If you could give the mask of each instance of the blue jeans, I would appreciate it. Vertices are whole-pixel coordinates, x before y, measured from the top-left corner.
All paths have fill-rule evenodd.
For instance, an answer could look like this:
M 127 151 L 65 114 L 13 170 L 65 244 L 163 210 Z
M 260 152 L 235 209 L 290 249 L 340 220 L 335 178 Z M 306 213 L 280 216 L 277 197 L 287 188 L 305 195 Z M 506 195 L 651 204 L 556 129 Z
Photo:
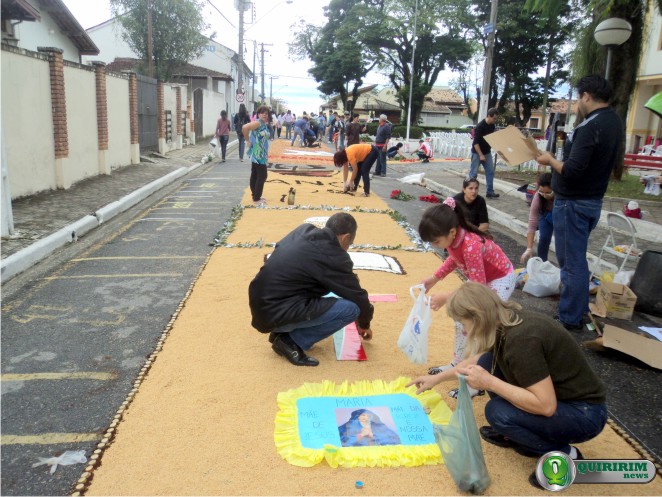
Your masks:
M 590 275 L 586 255 L 590 232 L 594 229 L 600 218 L 602 199 L 584 200 L 570 200 L 557 198 L 554 202 L 553 216 L 556 256 L 560 266 L 561 288 L 558 316 L 563 323 L 570 325 L 577 325 L 582 323 L 583 315 L 588 312 L 589 292 L 588 284 Z
M 229 139 L 229 135 L 222 135 L 220 136 L 219 137 L 219 141 L 221 149 L 222 155 L 222 160 L 225 161 L 226 157 L 227 146 Z
M 360 310 L 357 304 L 345 299 L 335 299 L 336 301 L 330 309 L 317 318 L 307 321 L 283 325 L 273 330 L 273 333 L 289 333 L 290 338 L 300 347 L 304 350 L 308 350 L 316 343 L 330 336 L 347 325 L 357 320 L 360 314 Z
M 238 149 L 239 157 L 242 161 L 243 160 L 245 149 L 245 138 L 243 134 L 244 133 L 237 133 L 238 145 Z
M 491 153 L 485 154 L 485 162 L 483 166 L 485 170 L 487 194 L 491 194 L 495 193 L 493 188 L 495 170 L 492 156 Z M 471 159 L 471 163 L 469 177 L 472 178 L 476 178 L 481 164 L 479 156 L 477 153 L 472 152 Z
M 379 153 L 375 170 L 375 174 L 385 176 L 386 174 L 387 162 L 386 151 L 383 146 L 377 146 Z
M 292 134 L 292 123 L 284 123 L 284 125 L 286 129 L 285 139 L 290 139 Z
M 596 404 L 578 401 L 572 402 L 557 402 L 557 411 L 550 417 L 528 413 L 516 407 L 499 396 L 489 392 L 490 398 L 485 408 L 485 415 L 488 422 L 497 432 L 524 447 L 541 455 L 551 451 L 560 451 L 568 454 L 570 450 L 570 444 L 584 442 L 597 436 L 604 429 L 608 416 L 606 404 Z M 490 351 L 479 357 L 478 364 L 488 371 L 492 368 L 493 355 Z M 498 366 L 494 372 L 494 376 L 505 381 L 502 373 Z
M 300 138 L 300 143 L 303 148 L 304 144 L 304 137 L 302 128 L 296 126 L 295 125 L 294 130 L 292 137 L 291 144 L 293 146 L 295 141 L 298 135 Z
M 552 211 L 546 213 L 540 214 L 538 224 L 539 234 L 539 238 L 537 251 L 537 255 L 544 261 L 548 261 L 549 248 L 553 232 L 553 216 Z
M 378 158 L 379 150 L 376 146 L 372 145 L 370 153 L 366 157 L 364 161 L 357 163 L 358 172 L 354 182 L 354 189 L 357 189 L 361 179 L 363 179 L 364 187 L 364 191 L 366 194 L 370 194 L 370 171 L 374 163 Z

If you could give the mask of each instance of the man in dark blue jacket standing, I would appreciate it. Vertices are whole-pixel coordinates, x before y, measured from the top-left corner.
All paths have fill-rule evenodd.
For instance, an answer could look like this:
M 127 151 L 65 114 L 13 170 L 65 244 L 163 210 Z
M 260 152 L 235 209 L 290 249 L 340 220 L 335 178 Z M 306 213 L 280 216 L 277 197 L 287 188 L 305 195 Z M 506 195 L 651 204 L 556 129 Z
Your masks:
M 358 278 L 354 273 L 352 260 L 347 252 L 356 235 L 357 222 L 349 213 L 336 213 L 327 220 L 325 228 L 320 229 L 310 224 L 303 224 L 291 232 L 277 244 L 274 251 L 249 286 L 249 301 L 252 317 L 252 326 L 262 333 L 268 333 L 273 350 L 293 364 L 299 366 L 318 366 L 319 360 L 306 355 L 304 351 L 356 320 L 358 332 L 365 340 L 372 337 L 370 326 L 374 310 L 368 299 L 368 293 L 360 286 Z M 338 298 L 326 296 L 332 291 Z
M 602 200 L 607 189 L 611 173 L 616 161 L 623 134 L 623 124 L 621 119 L 608 104 L 612 94 L 611 85 L 602 76 L 584 76 L 577 85 L 579 97 L 578 104 L 579 111 L 585 118 L 568 136 L 563 148 L 563 161 L 558 161 L 548 151 L 537 157 L 539 163 L 552 166 L 552 187 L 555 198 L 553 212 L 553 218 L 556 254 L 561 270 L 562 287 L 559 304 L 558 320 L 570 331 L 582 331 L 584 315 L 588 312 L 589 290 L 589 272 L 586 254 L 589 236 L 600 219 Z

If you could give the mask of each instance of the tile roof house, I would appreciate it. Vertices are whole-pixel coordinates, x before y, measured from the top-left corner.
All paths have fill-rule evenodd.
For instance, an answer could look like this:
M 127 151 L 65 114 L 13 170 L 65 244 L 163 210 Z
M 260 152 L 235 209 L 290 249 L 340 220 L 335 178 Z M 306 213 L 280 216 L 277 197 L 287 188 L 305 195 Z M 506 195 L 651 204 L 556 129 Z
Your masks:
M 99 54 L 99 49 L 66 6 L 61 0 L 2 0 L 1 4 L 2 20 L 2 42 L 21 48 L 37 52 L 38 47 L 53 47 L 63 50 L 63 59 L 75 62 L 82 62 L 82 57 L 86 55 L 95 55 Z

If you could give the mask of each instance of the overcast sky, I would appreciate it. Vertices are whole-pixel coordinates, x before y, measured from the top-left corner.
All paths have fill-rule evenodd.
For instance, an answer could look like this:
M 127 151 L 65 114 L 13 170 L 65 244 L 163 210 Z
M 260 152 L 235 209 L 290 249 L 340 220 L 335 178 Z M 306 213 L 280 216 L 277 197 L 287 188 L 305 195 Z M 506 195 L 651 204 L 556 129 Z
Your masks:
M 258 74 L 257 91 L 260 92 L 260 80 L 259 43 L 265 43 L 265 59 L 265 94 L 269 97 L 271 80 L 269 76 L 273 76 L 273 85 L 272 90 L 274 98 L 284 98 L 295 113 L 317 111 L 322 101 L 316 88 L 317 84 L 307 73 L 310 63 L 306 61 L 292 62 L 287 55 L 287 42 L 291 40 L 290 27 L 301 15 L 310 23 L 321 25 L 325 22 L 322 7 L 328 4 L 328 0 L 293 0 L 290 5 L 284 0 L 254 0 L 256 14 L 254 22 L 251 13 L 247 12 L 245 18 L 245 61 L 252 70 L 254 41 L 258 42 L 258 55 L 255 69 Z M 211 27 L 211 31 L 216 33 L 214 40 L 236 51 L 238 50 L 238 36 L 239 14 L 234 5 L 234 0 L 205 0 L 204 13 L 206 21 Z M 111 17 L 108 0 L 63 0 L 85 30 L 107 20 Z M 381 78 L 375 78 L 374 84 L 380 82 Z

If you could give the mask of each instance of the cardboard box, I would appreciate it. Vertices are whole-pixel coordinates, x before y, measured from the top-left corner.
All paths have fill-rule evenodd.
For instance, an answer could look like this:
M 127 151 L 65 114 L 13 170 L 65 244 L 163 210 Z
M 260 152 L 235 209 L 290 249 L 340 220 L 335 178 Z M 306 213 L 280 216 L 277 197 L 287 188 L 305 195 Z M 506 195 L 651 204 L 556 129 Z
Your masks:
M 656 369 L 662 369 L 662 342 L 652 337 L 623 329 L 612 325 L 606 324 L 604 328 L 602 341 L 604 346 L 620 351 L 636 358 Z
M 485 140 L 489 143 L 493 150 L 510 165 L 513 166 L 535 159 L 540 152 L 533 138 L 524 136 L 518 128 L 514 126 L 508 126 L 508 127 L 485 136 Z
M 598 289 L 595 305 L 590 306 L 592 313 L 601 317 L 616 319 L 631 320 L 637 298 L 633 291 L 625 285 L 609 282 L 603 282 Z

